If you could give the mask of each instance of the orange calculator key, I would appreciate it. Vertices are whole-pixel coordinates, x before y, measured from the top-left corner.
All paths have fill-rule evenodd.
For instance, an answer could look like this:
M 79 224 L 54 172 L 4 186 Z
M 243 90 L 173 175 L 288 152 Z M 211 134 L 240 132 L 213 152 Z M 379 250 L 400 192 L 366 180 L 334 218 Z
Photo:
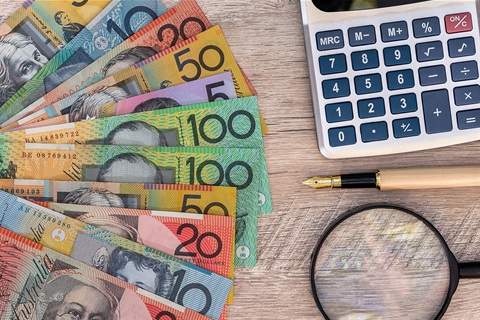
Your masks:
M 471 14 L 467 12 L 465 13 L 461 13 L 453 14 L 445 16 L 446 30 L 448 34 L 463 32 L 471 31 L 473 29 L 472 18 Z

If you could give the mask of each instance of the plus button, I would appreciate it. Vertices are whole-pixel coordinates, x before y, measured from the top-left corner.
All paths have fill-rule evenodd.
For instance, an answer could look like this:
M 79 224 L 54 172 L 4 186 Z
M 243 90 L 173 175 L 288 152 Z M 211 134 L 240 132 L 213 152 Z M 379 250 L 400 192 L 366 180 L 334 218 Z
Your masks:
M 435 109 L 437 110 L 434 112 L 433 112 L 438 118 L 442 112 L 442 111 L 437 108 Z

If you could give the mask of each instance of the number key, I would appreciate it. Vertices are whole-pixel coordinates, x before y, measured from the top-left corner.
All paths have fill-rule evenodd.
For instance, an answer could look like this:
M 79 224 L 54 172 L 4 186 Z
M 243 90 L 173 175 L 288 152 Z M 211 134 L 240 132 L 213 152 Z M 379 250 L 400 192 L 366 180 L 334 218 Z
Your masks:
M 384 56 L 385 65 L 388 66 L 393 66 L 407 64 L 411 63 L 411 54 L 410 47 L 406 45 L 402 46 L 401 46 L 386 48 L 383 50 Z
M 374 93 L 379 92 L 381 92 L 383 88 L 382 87 L 381 75 L 379 74 L 371 74 L 369 75 L 359 76 L 355 77 L 354 82 L 355 80 L 355 88 L 356 92 L 358 95 Z
M 325 99 L 329 99 L 349 96 L 350 94 L 350 89 L 349 82 L 348 78 L 339 78 L 341 79 L 324 80 L 322 83 L 323 94 Z
M 358 101 L 357 105 L 358 107 L 358 113 L 360 118 L 363 119 L 384 116 L 385 114 L 385 103 L 383 98 L 373 98 L 375 99 L 370 99 L 362 100 Z
M 394 114 L 398 114 L 405 113 L 414 112 L 418 110 L 416 95 L 412 93 L 410 94 L 406 94 L 391 96 L 390 99 L 390 105 L 391 113 Z
M 346 56 L 343 54 L 337 54 L 335 55 L 323 56 L 319 58 L 320 71 L 322 75 L 326 75 L 345 72 L 347 71 L 347 67 Z
M 413 72 L 410 68 L 406 70 L 395 71 L 389 72 L 387 74 L 387 78 L 388 88 L 391 90 L 397 90 L 410 88 L 414 87 L 414 77 Z
M 331 123 L 344 121 L 348 121 L 353 119 L 353 113 L 352 104 L 349 102 L 343 102 L 345 103 L 341 103 L 329 104 L 325 106 L 326 110 L 326 116 L 327 122 Z
M 335 128 L 329 129 L 328 133 L 329 137 L 330 146 L 335 147 L 350 145 L 354 145 L 357 141 L 355 132 L 355 128 L 353 126 L 349 126 L 347 127 Z
M 379 61 L 378 54 L 377 50 L 365 50 L 367 51 L 363 51 L 353 52 L 351 56 L 352 60 L 352 64 L 353 68 L 355 71 L 368 69 L 377 68 L 379 67 Z

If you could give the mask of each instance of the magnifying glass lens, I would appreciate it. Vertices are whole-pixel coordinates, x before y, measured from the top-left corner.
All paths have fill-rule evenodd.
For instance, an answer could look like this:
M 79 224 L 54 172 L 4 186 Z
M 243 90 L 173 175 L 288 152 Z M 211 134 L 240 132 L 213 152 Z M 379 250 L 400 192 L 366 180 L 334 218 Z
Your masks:
M 333 228 L 320 245 L 312 267 L 313 286 L 317 296 L 317 303 L 329 319 L 349 320 L 354 319 L 422 319 L 433 319 L 438 315 L 448 296 L 450 283 L 450 268 L 446 244 L 425 222 L 415 216 L 393 208 L 375 208 L 359 212 L 348 217 Z

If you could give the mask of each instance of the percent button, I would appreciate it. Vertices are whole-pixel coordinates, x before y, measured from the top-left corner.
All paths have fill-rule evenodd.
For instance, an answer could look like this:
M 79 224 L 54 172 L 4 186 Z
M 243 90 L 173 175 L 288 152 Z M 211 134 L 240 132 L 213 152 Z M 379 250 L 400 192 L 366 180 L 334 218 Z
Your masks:
M 445 16 L 446 31 L 450 34 L 455 33 L 471 31 L 473 29 L 472 18 L 471 14 L 467 12 L 465 13 L 461 13 L 449 15 Z

